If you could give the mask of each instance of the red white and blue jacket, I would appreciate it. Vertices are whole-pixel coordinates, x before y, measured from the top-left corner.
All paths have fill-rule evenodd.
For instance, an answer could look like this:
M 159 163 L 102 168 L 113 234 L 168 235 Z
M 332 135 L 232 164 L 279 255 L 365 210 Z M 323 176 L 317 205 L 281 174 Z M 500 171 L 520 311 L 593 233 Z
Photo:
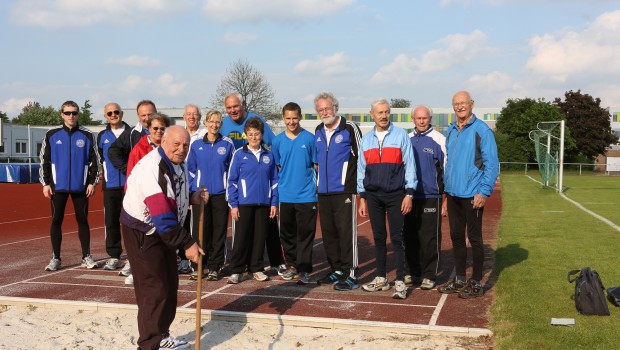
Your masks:
M 338 126 L 332 135 L 328 146 L 326 138 L 325 127 L 323 123 L 319 124 L 315 130 L 316 156 L 318 166 L 317 191 L 319 195 L 334 194 L 353 194 L 357 193 L 357 166 L 361 136 L 361 132 L 358 126 L 342 117 L 339 117 L 340 121 Z
M 235 151 L 229 169 L 228 183 L 227 190 L 227 198 L 230 208 L 236 208 L 240 205 L 259 205 L 278 206 L 279 202 L 278 189 L 278 172 L 274 157 L 272 152 L 265 149 L 261 146 L 261 150 L 258 159 L 248 147 L 249 146 L 245 145 Z
M 376 135 L 376 127 L 362 137 L 360 151 L 363 155 L 358 159 L 357 175 L 357 189 L 361 198 L 366 198 L 366 191 L 378 194 L 387 194 L 396 193 L 401 191 L 413 196 L 417 184 L 415 162 L 411 142 L 407 134 L 404 130 L 391 123 L 381 145 Z
M 70 129 L 64 125 L 48 130 L 42 144 L 40 155 L 41 166 L 40 171 L 40 181 L 43 186 L 50 185 L 54 192 L 83 193 L 89 184 L 96 185 L 99 181 L 99 155 L 94 135 L 87 129 L 78 125 Z
M 443 175 L 445 160 L 445 136 L 429 125 L 428 129 L 423 132 L 418 132 L 416 128 L 409 134 L 414 153 L 416 168 L 416 177 L 418 181 L 415 190 L 414 198 L 440 198 L 444 191 Z
M 159 147 L 146 155 L 138 162 L 127 179 L 127 189 L 123 201 L 123 207 L 120 218 L 120 222 L 129 227 L 143 232 L 148 235 L 157 234 L 167 246 L 173 249 L 187 249 L 195 242 L 187 231 L 183 227 L 189 204 L 189 194 L 187 180 L 187 173 L 184 162 L 176 166 L 168 159 L 163 149 Z

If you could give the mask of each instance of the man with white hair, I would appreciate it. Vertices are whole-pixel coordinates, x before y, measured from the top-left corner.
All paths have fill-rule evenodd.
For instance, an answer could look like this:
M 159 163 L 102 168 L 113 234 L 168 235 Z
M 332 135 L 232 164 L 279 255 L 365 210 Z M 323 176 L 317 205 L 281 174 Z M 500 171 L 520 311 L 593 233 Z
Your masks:
M 182 225 L 184 221 L 190 201 L 194 204 L 208 201 L 208 193 L 205 189 L 190 194 L 185 161 L 189 147 L 190 138 L 188 132 L 181 126 L 173 126 L 166 129 L 161 146 L 144 156 L 133 169 L 127 180 L 127 189 L 123 202 L 123 209 L 121 213 L 122 235 L 132 268 L 136 300 L 138 307 L 138 324 L 139 334 L 138 345 L 140 349 L 177 348 L 187 345 L 187 342 L 176 339 L 169 334 L 169 328 L 176 315 L 177 293 L 179 284 L 176 261 L 177 257 L 176 249 L 184 249 L 187 257 L 196 263 L 204 253 Z

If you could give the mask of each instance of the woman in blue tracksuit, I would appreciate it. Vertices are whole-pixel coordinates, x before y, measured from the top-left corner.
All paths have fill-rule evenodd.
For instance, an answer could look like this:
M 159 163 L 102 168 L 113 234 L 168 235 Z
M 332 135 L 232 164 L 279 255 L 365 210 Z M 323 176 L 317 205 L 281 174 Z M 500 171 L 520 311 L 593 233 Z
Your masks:
M 207 134 L 201 139 L 197 140 L 191 144 L 187 164 L 190 180 L 190 192 L 195 192 L 204 187 L 210 194 L 209 201 L 205 204 L 203 218 L 204 236 L 202 242 L 202 247 L 206 254 L 206 265 L 209 270 L 207 280 L 217 281 L 225 260 L 225 248 L 229 210 L 225 195 L 226 191 L 226 179 L 234 148 L 232 140 L 219 134 L 222 123 L 222 114 L 216 110 L 212 110 L 207 113 L 205 121 L 207 128 Z M 199 205 L 193 205 L 192 212 L 193 229 L 192 234 L 197 242 L 199 220 Z M 198 277 L 196 272 L 190 277 Z M 192 267 L 197 271 L 197 266 Z
M 265 281 L 269 278 L 262 272 L 263 268 L 262 259 L 265 244 L 265 240 L 270 218 L 275 218 L 279 201 L 278 196 L 278 178 L 277 169 L 272 152 L 263 148 L 261 144 L 264 133 L 264 124 L 259 118 L 253 117 L 248 119 L 244 127 L 244 131 L 249 143 L 235 151 L 229 169 L 227 196 L 233 221 L 233 244 L 230 264 L 232 273 L 227 282 L 233 284 L 239 283 L 241 274 L 247 269 L 254 279 L 260 281 Z

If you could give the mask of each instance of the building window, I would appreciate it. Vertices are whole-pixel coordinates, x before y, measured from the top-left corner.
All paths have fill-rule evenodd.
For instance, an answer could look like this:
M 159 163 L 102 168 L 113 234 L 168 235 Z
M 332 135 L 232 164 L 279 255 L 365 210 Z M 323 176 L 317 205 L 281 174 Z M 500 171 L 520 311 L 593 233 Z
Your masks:
M 37 151 L 36 155 L 39 155 L 41 151 L 42 145 L 41 141 L 40 143 L 39 141 L 37 144 Z
M 15 154 L 27 154 L 28 150 L 27 149 L 27 141 L 23 140 L 16 140 L 15 147 Z

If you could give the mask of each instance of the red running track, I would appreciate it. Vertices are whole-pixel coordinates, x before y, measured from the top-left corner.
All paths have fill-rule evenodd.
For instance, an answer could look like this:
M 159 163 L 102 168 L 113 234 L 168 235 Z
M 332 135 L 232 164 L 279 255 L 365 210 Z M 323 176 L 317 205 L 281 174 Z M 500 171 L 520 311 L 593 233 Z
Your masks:
M 407 300 L 391 299 L 391 291 L 368 293 L 359 289 L 348 292 L 337 292 L 330 286 L 320 286 L 314 283 L 304 286 L 279 279 L 273 272 L 268 272 L 272 279 L 266 282 L 248 280 L 236 285 L 228 285 L 225 278 L 215 282 L 203 280 L 201 309 L 263 314 L 331 318 L 343 320 L 389 322 L 409 325 L 486 328 L 489 321 L 489 310 L 494 298 L 494 289 L 489 289 L 483 297 L 470 300 L 459 299 L 456 295 L 442 295 L 435 290 L 427 291 L 409 287 Z M 133 287 L 124 285 L 124 279 L 116 271 L 90 270 L 79 267 L 81 254 L 72 204 L 67 206 L 62 247 L 63 269 L 52 273 L 43 271 L 51 256 L 51 245 L 49 237 L 50 202 L 42 196 L 41 186 L 37 184 L 0 184 L 0 254 L 4 271 L 0 278 L 0 296 L 11 297 L 53 299 L 63 301 L 82 301 L 104 303 L 135 304 Z M 485 280 L 490 275 L 493 265 L 496 234 L 502 207 L 500 187 L 496 186 L 495 192 L 487 201 L 484 217 L 485 261 Z M 367 218 L 358 217 L 358 239 L 360 268 L 359 274 L 362 284 L 371 281 L 374 276 L 374 250 L 371 229 Z M 106 259 L 103 222 L 102 194 L 100 188 L 90 202 L 91 250 L 93 256 L 102 265 Z M 453 264 L 447 220 L 444 219 L 441 272 L 438 277 L 438 284 L 443 284 L 449 279 Z M 323 276 L 328 268 L 322 243 L 320 228 L 318 224 L 314 252 L 314 271 L 311 275 L 311 282 Z M 187 276 L 180 276 L 179 306 L 195 308 L 196 284 L 187 280 Z M 388 279 L 393 280 L 395 276 L 391 252 L 388 251 Z

